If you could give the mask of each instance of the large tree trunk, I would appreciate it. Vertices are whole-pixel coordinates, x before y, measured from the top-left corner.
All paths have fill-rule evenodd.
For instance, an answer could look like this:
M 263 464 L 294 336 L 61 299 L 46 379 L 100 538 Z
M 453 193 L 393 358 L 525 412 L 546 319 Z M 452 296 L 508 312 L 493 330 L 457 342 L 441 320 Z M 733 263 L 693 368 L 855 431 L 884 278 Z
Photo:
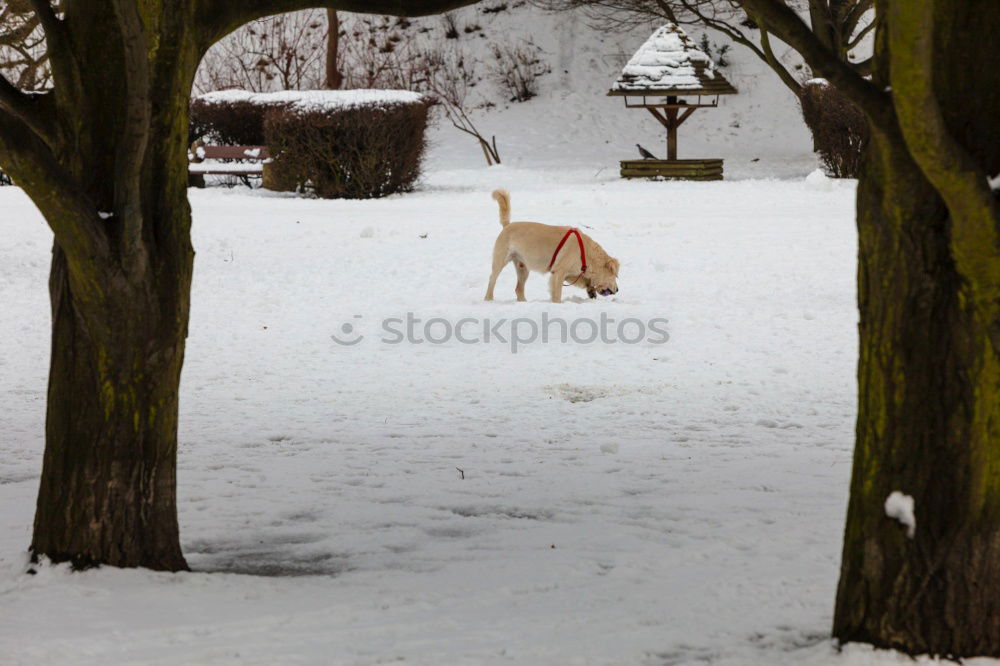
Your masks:
M 844 642 L 857 641 L 908 652 L 964 657 L 983 655 L 1000 656 L 1000 319 L 992 296 L 1000 285 L 1000 261 L 995 253 L 969 271 L 954 220 L 939 193 L 924 176 L 898 130 L 886 132 L 874 128 L 858 193 L 860 346 L 857 439 L 833 635 Z M 963 0 L 940 0 L 935 16 L 934 84 L 938 99 L 961 101 L 943 112 L 950 131 L 987 174 L 1000 170 L 1000 100 L 996 68 L 982 65 L 995 61 L 996 4 Z M 915 500 L 916 531 L 909 538 L 907 528 L 886 515 L 885 499 L 896 490 Z M 887 85 L 887 45 L 879 38 L 876 83 Z M 976 223 L 986 244 L 992 244 L 994 222 L 987 213 Z M 896 83 L 909 73 L 893 71 Z M 960 97 L 972 93 L 976 103 Z
M 70 560 L 77 567 L 105 564 L 172 570 L 187 568 L 179 546 L 175 496 L 178 390 L 184 347 L 190 274 L 173 274 L 162 285 L 149 282 L 106 285 L 100 313 L 89 312 L 91 305 L 74 296 L 63 251 L 55 247 L 50 282 L 53 318 L 52 354 L 47 407 L 46 447 L 35 521 L 33 551 L 56 561 Z
M 858 641 L 910 652 L 958 656 L 1000 655 L 1000 471 L 988 464 L 1000 443 L 1000 356 L 990 341 L 991 322 L 981 321 L 968 302 L 966 288 L 951 259 L 945 206 L 902 148 L 875 136 L 858 194 L 860 346 L 857 440 L 833 635 L 843 642 Z M 883 504 L 894 490 L 915 498 L 916 529 L 913 538 L 907 537 L 907 528 L 888 517 Z
M 96 219 L 101 256 L 86 266 L 74 261 L 57 234 L 50 277 L 53 332 L 46 423 L 46 445 L 31 548 L 35 555 L 84 567 L 102 564 L 168 570 L 187 568 L 180 547 L 176 503 L 176 463 L 179 384 L 187 332 L 193 260 L 186 186 L 187 100 L 198 59 L 196 47 L 184 38 L 184 15 L 163 17 L 157 59 L 148 59 L 146 46 L 127 30 L 139 22 L 134 6 L 123 2 L 120 18 L 107 6 L 74 19 L 86 68 L 79 69 L 78 123 L 61 159 L 82 187 L 83 207 L 46 213 L 54 229 L 69 217 Z
M 153 132 L 166 132 L 161 139 L 149 141 L 137 199 L 143 220 L 138 262 L 120 254 L 111 264 L 100 267 L 97 285 L 74 279 L 63 250 L 55 244 L 50 281 L 53 334 L 47 410 L 45 455 L 37 504 L 32 551 L 55 561 L 71 560 L 76 566 L 107 564 L 169 570 L 187 568 L 179 546 L 175 483 L 179 384 L 187 330 L 194 253 L 190 244 L 190 213 L 185 188 L 186 161 L 182 133 L 169 128 L 186 128 L 187 105 L 175 102 L 154 111 Z M 115 187 L 129 187 L 109 177 Z

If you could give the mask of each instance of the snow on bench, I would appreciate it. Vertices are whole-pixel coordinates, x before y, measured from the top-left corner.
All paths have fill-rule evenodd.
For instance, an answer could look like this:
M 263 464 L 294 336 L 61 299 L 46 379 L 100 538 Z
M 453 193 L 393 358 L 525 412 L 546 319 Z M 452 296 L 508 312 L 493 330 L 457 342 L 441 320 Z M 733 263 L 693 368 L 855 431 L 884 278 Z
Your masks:
M 262 175 L 264 163 L 269 160 L 270 156 L 266 146 L 220 146 L 202 145 L 194 148 L 189 154 L 189 173 L 203 175 Z M 254 160 L 251 162 L 222 162 L 218 160 Z

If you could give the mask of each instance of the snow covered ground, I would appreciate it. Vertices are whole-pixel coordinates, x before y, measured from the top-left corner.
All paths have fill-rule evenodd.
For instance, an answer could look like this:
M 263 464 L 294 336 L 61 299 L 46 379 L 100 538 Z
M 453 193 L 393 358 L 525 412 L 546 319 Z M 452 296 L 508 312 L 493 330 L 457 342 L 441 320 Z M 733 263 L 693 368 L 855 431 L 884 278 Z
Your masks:
M 45 286 L 50 236 L 27 199 L 15 188 L 0 188 L 0 340 L 0 651 L 3 663 L 658 664 L 833 664 L 904 663 L 857 648 L 838 656 L 828 640 L 848 479 L 854 410 L 855 343 L 853 184 L 812 179 L 685 183 L 624 182 L 608 172 L 502 168 L 431 172 L 417 193 L 376 201 L 296 200 L 243 189 L 192 191 L 196 267 L 192 321 L 183 385 L 179 464 L 179 501 L 183 545 L 194 573 L 174 575 L 108 569 L 72 575 L 62 566 L 24 574 L 41 455 L 48 327 Z M 560 306 L 547 302 L 544 276 L 528 279 L 528 304 L 513 303 L 513 272 L 502 274 L 495 303 L 482 302 L 492 242 L 500 228 L 490 190 L 499 185 L 512 190 L 514 218 L 581 225 L 623 264 L 617 297 L 590 301 L 581 291 Z M 409 314 L 424 320 L 563 318 L 588 338 L 588 321 L 666 318 L 667 343 L 525 343 L 513 354 L 509 343 L 387 344 L 380 321 Z M 357 345 L 337 345 L 348 322 Z M 430 336 L 443 338 L 444 323 L 436 322 Z
M 114 569 L 72 574 L 60 566 L 24 574 L 42 451 L 49 326 L 46 285 L 51 235 L 20 190 L 0 187 L 0 594 L 0 664 L 161 664 L 680 665 L 685 664 L 858 666 L 912 663 L 896 655 L 852 646 L 840 654 L 828 642 L 854 435 L 856 349 L 854 184 L 805 176 L 817 166 L 797 110 L 779 82 L 752 59 L 735 57 L 725 74 L 742 92 L 695 116 L 680 129 L 681 157 L 725 157 L 727 181 L 714 183 L 625 182 L 618 179 L 616 159 L 632 158 L 636 140 L 655 152 L 664 138 L 656 121 L 602 95 L 641 40 L 595 34 L 576 19 L 497 17 L 497 33 L 532 33 L 552 62 L 538 99 L 476 115 L 485 134 L 496 133 L 505 166 L 486 169 L 477 145 L 447 126 L 434 130 L 427 175 L 416 193 L 375 201 L 316 201 L 240 189 L 192 191 L 196 266 L 190 335 L 182 388 L 178 491 L 182 543 L 194 572 L 175 575 Z M 548 303 L 544 276 L 530 276 L 526 303 L 514 303 L 512 269 L 501 275 L 495 303 L 483 302 L 493 240 L 500 229 L 490 191 L 499 186 L 512 191 L 514 218 L 580 226 L 623 264 L 617 297 L 592 301 L 570 287 L 564 304 Z M 664 318 L 669 338 L 637 342 L 520 341 L 515 354 L 510 340 L 558 317 L 583 341 L 604 317 L 608 338 Z M 421 343 L 392 343 L 381 322 L 410 315 Z M 505 340 L 429 343 L 462 320 L 465 339 L 483 338 L 485 319 Z

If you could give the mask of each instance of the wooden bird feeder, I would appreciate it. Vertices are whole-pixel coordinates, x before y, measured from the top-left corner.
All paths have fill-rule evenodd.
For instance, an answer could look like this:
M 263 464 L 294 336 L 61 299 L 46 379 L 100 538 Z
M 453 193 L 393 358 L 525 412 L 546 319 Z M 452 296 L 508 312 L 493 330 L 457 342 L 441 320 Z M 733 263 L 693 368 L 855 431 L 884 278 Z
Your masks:
M 716 70 L 710 58 L 676 24 L 668 23 L 655 31 L 630 60 L 607 94 L 624 98 L 626 108 L 647 109 L 667 130 L 667 159 L 621 160 L 621 176 L 627 178 L 640 177 L 697 180 L 722 180 L 723 159 L 692 159 L 678 160 L 677 155 L 677 129 L 696 109 L 717 107 L 719 95 L 736 94 L 737 90 Z

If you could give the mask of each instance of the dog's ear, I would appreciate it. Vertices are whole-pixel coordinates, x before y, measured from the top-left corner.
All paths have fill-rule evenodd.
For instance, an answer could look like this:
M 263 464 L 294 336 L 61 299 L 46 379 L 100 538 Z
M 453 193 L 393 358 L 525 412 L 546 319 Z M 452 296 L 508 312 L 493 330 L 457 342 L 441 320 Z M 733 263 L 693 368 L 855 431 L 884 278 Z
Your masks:
M 611 273 L 617 278 L 619 272 L 620 264 L 618 260 L 614 258 L 608 258 L 607 266 Z

